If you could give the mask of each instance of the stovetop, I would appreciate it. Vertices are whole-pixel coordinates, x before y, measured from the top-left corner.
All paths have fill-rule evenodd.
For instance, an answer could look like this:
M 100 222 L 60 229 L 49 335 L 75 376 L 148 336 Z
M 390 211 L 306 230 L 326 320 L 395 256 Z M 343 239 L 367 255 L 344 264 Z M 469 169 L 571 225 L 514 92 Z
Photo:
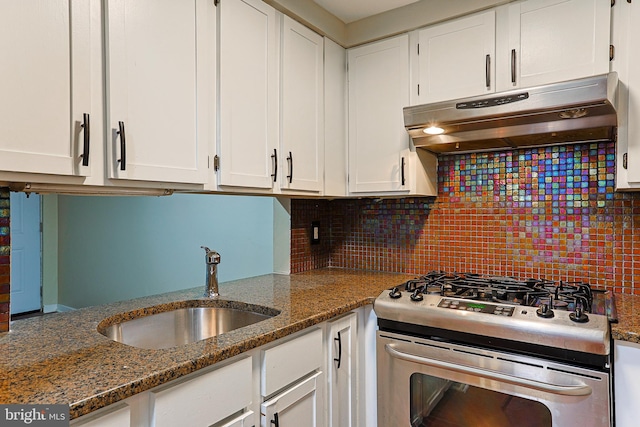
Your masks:
M 561 349 L 598 354 L 609 354 L 609 321 L 615 321 L 615 311 L 611 292 L 594 289 L 587 283 L 581 282 L 553 281 L 545 279 L 521 279 L 468 273 L 464 274 L 440 272 L 431 272 L 383 292 L 374 302 L 374 309 L 378 318 L 384 321 L 424 328 L 430 330 L 443 330 Z

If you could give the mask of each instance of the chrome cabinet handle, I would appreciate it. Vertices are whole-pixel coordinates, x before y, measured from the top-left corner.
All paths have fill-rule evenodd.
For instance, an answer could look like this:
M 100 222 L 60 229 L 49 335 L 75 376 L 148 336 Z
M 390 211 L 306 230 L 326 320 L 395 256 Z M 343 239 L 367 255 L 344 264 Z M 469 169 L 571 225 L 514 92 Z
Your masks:
M 120 137 L 120 153 L 121 157 L 117 160 L 120 165 L 120 170 L 126 170 L 126 144 L 125 129 L 125 125 L 123 121 L 118 121 L 119 131 L 116 132 Z
M 90 115 L 87 113 L 83 113 L 83 124 L 80 126 L 84 129 L 83 142 L 83 154 L 81 155 L 82 159 L 82 166 L 89 166 L 90 144 Z
M 273 177 L 273 182 L 276 182 L 277 178 L 278 163 L 277 150 L 278 149 L 274 149 L 274 153 L 271 156 L 274 166 L 273 172 L 271 175 L 272 179 Z
M 405 159 L 403 156 L 401 159 L 401 185 L 404 186 L 405 186 Z
M 585 384 L 567 386 L 563 385 L 550 384 L 524 378 L 517 377 L 499 372 L 486 370 L 468 366 L 460 365 L 440 360 L 430 359 L 415 355 L 406 353 L 399 351 L 389 344 L 385 344 L 385 351 L 393 357 L 403 360 L 446 370 L 475 376 L 498 381 L 558 395 L 575 396 L 583 396 L 590 395 L 592 391 L 591 387 Z
M 491 59 L 489 54 L 487 54 L 485 60 L 485 81 L 487 89 L 490 89 L 491 84 L 490 73 Z
M 337 338 L 333 338 L 335 339 L 333 340 L 338 342 L 338 358 L 336 358 L 332 359 L 336 362 L 337 362 L 337 369 L 340 369 L 341 363 L 342 347 L 341 340 L 341 336 L 340 332 L 337 332 Z
M 516 50 L 512 48 L 511 53 L 511 82 L 515 84 L 516 82 Z
M 289 183 L 292 183 L 293 173 L 293 161 L 292 154 L 293 153 L 289 152 L 289 156 L 286 159 L 288 163 L 289 169 L 289 174 L 285 177 L 287 178 Z

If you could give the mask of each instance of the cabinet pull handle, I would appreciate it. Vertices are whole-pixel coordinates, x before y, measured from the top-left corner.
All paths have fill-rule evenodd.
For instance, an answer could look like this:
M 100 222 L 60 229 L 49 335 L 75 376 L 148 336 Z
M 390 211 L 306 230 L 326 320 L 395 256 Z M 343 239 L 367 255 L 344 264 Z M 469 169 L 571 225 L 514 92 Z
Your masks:
M 512 48 L 511 53 L 511 82 L 515 84 L 516 82 L 516 50 Z
M 119 131 L 116 132 L 120 137 L 120 150 L 121 158 L 117 160 L 120 165 L 120 170 L 126 170 L 126 144 L 125 129 L 125 125 L 123 121 L 118 121 Z
M 490 89 L 491 84 L 490 73 L 491 63 L 491 59 L 489 54 L 487 54 L 485 60 L 485 81 L 487 89 Z
M 404 186 L 405 186 L 405 159 L 403 156 L 401 159 L 401 185 Z
M 337 362 L 337 369 L 340 369 L 341 363 L 342 347 L 341 340 L 341 336 L 340 332 L 337 332 L 337 338 L 333 338 L 335 339 L 333 340 L 338 342 L 338 358 L 336 358 L 332 359 L 336 362 Z
M 289 157 L 288 155 L 287 159 L 289 170 L 289 174 L 285 177 L 287 178 L 289 183 L 292 183 L 293 171 L 293 161 L 292 154 L 293 153 L 289 152 Z
M 278 163 L 277 150 L 278 149 L 274 149 L 274 152 L 272 156 L 271 154 L 271 157 L 273 160 L 274 167 L 273 172 L 271 175 L 272 179 L 273 177 L 273 182 L 276 182 L 277 178 Z
M 82 166 L 89 166 L 90 144 L 90 115 L 87 113 L 83 113 L 83 124 L 80 126 L 84 129 L 83 142 L 83 154 L 81 155 L 82 159 Z
M 274 419 L 269 422 L 275 426 L 273 427 L 279 427 L 279 425 L 278 412 L 274 413 Z

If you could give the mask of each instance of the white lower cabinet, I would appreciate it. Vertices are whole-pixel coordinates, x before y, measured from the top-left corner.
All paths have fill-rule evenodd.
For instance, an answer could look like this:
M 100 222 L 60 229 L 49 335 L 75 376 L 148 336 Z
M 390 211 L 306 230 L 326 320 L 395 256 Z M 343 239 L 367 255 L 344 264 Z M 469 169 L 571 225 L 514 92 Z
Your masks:
M 637 379 L 640 378 L 640 344 L 629 342 L 615 340 L 614 345 L 614 390 L 615 424 L 618 427 L 633 427 L 638 425 L 637 415 L 634 409 L 640 400 L 640 384 Z
M 241 415 L 223 423 L 218 426 L 220 427 L 255 427 L 255 415 L 253 411 L 247 411 Z
M 264 427 L 316 427 L 322 425 L 321 420 L 322 402 L 320 398 L 320 382 L 322 378 L 322 372 L 317 372 L 310 377 L 302 381 L 287 389 L 283 392 L 264 402 L 261 406 L 261 426 Z
M 328 322 L 327 345 L 328 349 L 327 356 L 327 377 L 328 425 L 332 427 L 347 427 L 356 426 L 356 394 L 357 374 L 356 333 L 357 317 L 355 313 L 351 313 L 335 321 Z
M 88 415 L 80 418 L 71 423 L 74 427 L 127 427 L 131 426 L 131 420 L 130 407 L 126 404 L 117 404 L 112 408 L 108 408 L 97 413 Z
M 151 425 L 157 427 L 174 427 L 180 425 L 195 427 L 199 426 L 206 427 L 218 422 L 249 406 L 252 400 L 252 359 L 248 357 L 239 361 L 175 385 L 170 384 L 166 387 L 151 392 Z

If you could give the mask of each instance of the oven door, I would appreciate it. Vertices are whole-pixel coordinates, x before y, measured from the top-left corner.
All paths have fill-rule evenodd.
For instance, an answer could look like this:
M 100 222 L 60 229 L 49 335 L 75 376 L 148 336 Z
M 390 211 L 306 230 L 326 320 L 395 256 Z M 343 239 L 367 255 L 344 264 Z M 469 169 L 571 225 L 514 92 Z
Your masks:
M 550 362 L 541 359 L 386 332 L 377 331 L 378 410 L 378 427 L 421 426 L 490 426 L 494 427 L 513 426 L 523 427 L 610 426 L 609 373 Z

